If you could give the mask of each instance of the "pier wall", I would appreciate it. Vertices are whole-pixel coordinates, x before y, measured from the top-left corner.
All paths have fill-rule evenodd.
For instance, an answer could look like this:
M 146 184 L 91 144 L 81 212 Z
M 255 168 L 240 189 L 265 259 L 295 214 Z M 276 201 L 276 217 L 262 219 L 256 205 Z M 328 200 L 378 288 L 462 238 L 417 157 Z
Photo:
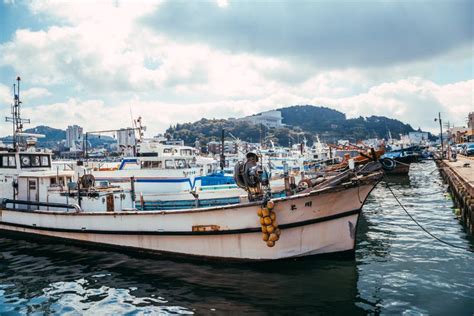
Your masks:
M 462 221 L 466 226 L 469 232 L 474 235 L 474 159 L 460 156 L 456 162 L 438 159 L 435 160 L 441 175 L 446 183 L 449 185 L 450 192 L 456 205 L 460 210 L 460 216 Z

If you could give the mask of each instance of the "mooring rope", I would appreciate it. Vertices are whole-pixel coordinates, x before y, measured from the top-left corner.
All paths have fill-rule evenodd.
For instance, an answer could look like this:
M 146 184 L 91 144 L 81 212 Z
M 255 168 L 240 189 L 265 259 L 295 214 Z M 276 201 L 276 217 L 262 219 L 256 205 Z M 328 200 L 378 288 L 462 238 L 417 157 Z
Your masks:
M 405 212 L 415 224 L 419 227 L 427 234 L 439 242 L 440 242 L 451 247 L 467 251 L 473 253 L 474 253 L 474 249 L 467 248 L 460 246 L 456 245 L 441 239 L 430 232 L 419 223 L 408 211 L 400 201 L 390 186 L 387 180 L 388 180 L 384 172 L 384 176 L 385 182 L 387 187 L 398 204 Z

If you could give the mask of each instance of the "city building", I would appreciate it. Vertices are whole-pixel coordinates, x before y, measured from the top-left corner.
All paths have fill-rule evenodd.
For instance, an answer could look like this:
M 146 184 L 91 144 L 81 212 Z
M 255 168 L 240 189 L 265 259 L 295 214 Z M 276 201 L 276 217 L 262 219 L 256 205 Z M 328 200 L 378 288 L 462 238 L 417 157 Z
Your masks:
M 83 146 L 83 128 L 77 125 L 71 125 L 73 126 L 68 126 L 66 130 L 66 147 L 70 149 L 70 151 L 81 151 Z
M 281 112 L 276 110 L 270 110 L 272 111 L 268 111 L 260 113 L 255 115 L 249 116 L 239 119 L 241 121 L 245 121 L 254 124 L 259 125 L 261 124 L 267 127 L 282 127 L 283 125 Z

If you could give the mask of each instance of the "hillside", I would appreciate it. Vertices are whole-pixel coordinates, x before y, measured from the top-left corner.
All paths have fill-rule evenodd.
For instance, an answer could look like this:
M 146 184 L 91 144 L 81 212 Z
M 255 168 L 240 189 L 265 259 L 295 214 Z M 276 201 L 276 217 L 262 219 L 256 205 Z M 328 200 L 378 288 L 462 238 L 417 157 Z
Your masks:
M 215 119 L 202 119 L 192 123 L 178 124 L 167 129 L 166 133 L 171 137 L 184 140 L 186 144 L 193 144 L 197 138 L 203 144 L 209 141 L 219 139 L 222 127 L 226 130 L 226 137 L 229 138 L 230 134 L 245 141 L 258 142 L 262 139 L 271 140 L 280 145 L 286 145 L 300 141 L 305 137 L 311 145 L 317 134 L 322 141 L 334 143 L 339 139 L 348 139 L 353 142 L 368 138 L 387 138 L 389 130 L 395 139 L 400 134 L 406 134 L 414 130 L 409 124 L 405 124 L 397 120 L 379 116 L 363 117 L 348 119 L 344 113 L 324 107 L 308 105 L 298 105 L 278 109 L 282 113 L 284 128 L 269 128 L 253 125 L 249 123 L 235 120 Z

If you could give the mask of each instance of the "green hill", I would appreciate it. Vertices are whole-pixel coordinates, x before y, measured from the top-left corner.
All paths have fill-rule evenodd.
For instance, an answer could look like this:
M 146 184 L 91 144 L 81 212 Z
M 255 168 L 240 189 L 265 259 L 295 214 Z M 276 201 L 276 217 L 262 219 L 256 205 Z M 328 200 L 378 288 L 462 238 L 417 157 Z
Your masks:
M 178 124 L 167 129 L 166 133 L 171 137 L 184 140 L 186 144 L 192 145 L 198 138 L 202 145 L 212 140 L 216 140 L 220 138 L 222 127 L 226 132 L 226 138 L 229 139 L 230 134 L 245 141 L 258 142 L 262 139 L 267 141 L 272 140 L 277 144 L 285 146 L 301 141 L 305 137 L 311 145 L 317 134 L 322 141 L 334 143 L 339 139 L 347 139 L 353 142 L 369 138 L 387 138 L 389 130 L 395 139 L 400 134 L 406 134 L 415 130 L 409 124 L 405 124 L 397 120 L 379 116 L 362 117 L 347 119 L 345 113 L 325 107 L 306 105 L 297 105 L 278 109 L 282 114 L 284 127 L 278 128 L 268 128 L 237 120 L 213 119 L 202 119 L 192 123 Z

